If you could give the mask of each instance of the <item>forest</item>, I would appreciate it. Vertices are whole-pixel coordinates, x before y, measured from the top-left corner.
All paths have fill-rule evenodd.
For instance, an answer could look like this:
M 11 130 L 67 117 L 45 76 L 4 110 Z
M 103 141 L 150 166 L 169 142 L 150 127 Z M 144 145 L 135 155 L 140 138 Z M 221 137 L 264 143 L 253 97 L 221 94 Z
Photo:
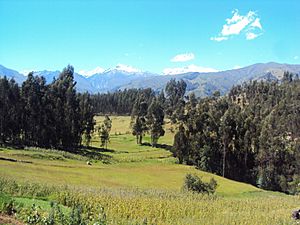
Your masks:
M 202 170 L 218 174 L 228 178 L 253 184 L 265 189 L 294 194 L 298 192 L 300 165 L 299 161 L 300 153 L 300 117 L 300 83 L 298 76 L 285 72 L 282 82 L 272 82 L 254 81 L 233 87 L 228 95 L 223 97 L 216 93 L 212 97 L 196 100 L 192 95 L 186 103 L 179 129 L 175 136 L 174 147 L 175 153 L 181 163 L 193 165 Z
M 280 82 L 270 81 L 254 81 L 233 87 L 227 96 L 220 96 L 220 92 L 216 92 L 210 97 L 199 99 L 193 93 L 188 96 L 185 95 L 186 85 L 184 81 L 171 80 L 166 86 L 164 91 L 156 95 L 149 90 L 142 92 L 135 97 L 135 102 L 131 106 L 131 120 L 132 134 L 136 136 L 137 144 L 141 144 L 146 133 L 150 134 L 152 147 L 155 147 L 159 138 L 165 134 L 164 125 L 166 121 L 176 125 L 174 141 L 172 149 L 174 154 L 178 159 L 179 163 L 195 166 L 201 170 L 213 173 L 235 180 L 250 183 L 264 189 L 294 194 L 299 191 L 298 184 L 300 180 L 299 174 L 300 170 L 300 128 L 300 82 L 298 76 L 285 71 L 283 78 Z M 129 91 L 118 92 L 118 96 L 125 96 Z M 102 102 L 106 97 L 110 95 L 102 95 Z M 122 107 L 116 103 L 116 108 Z
M 1 145 L 26 146 L 60 149 L 71 151 L 83 145 L 88 145 L 95 128 L 94 114 L 100 114 L 131 115 L 131 128 L 137 144 L 143 144 L 143 138 L 146 134 L 150 134 L 151 147 L 156 147 L 160 137 L 164 136 L 166 123 L 174 124 L 174 143 L 172 147 L 172 153 L 178 158 L 178 163 L 192 165 L 201 170 L 213 173 L 228 178 L 253 184 L 264 189 L 294 194 L 298 192 L 300 165 L 300 82 L 298 76 L 286 72 L 281 82 L 267 81 L 254 81 L 233 87 L 227 96 L 221 96 L 219 92 L 215 92 L 211 97 L 197 98 L 193 93 L 186 97 L 186 82 L 172 79 L 166 86 L 164 91 L 156 93 L 150 89 L 134 89 L 119 91 L 112 93 L 94 95 L 77 93 L 73 75 L 75 71 L 71 65 L 63 70 L 58 78 L 47 84 L 43 77 L 35 77 L 31 72 L 28 76 L 27 80 L 19 87 L 14 80 L 9 80 L 5 77 L 0 79 L 0 141 Z
M 61 73 L 58 78 L 48 85 L 43 77 L 33 76 L 33 73 L 29 73 L 26 82 L 25 80 L 20 88 L 14 80 L 9 80 L 5 77 L 0 79 L 0 144 L 10 145 L 22 147 L 23 146 L 34 146 L 46 148 L 65 149 L 70 149 L 78 147 L 82 144 L 83 139 L 88 140 L 91 138 L 91 133 L 94 128 L 94 113 L 90 95 L 86 93 L 80 94 L 76 92 L 74 77 L 74 68 L 68 65 Z

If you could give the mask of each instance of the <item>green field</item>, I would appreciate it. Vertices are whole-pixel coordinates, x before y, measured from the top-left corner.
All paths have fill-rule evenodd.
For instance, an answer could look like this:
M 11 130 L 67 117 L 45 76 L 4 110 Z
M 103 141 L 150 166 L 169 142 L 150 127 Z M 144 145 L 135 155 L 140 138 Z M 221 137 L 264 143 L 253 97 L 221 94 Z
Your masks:
M 149 224 L 268 224 L 290 224 L 294 222 L 290 219 L 291 211 L 299 206 L 299 197 L 287 196 L 283 194 L 263 191 L 251 185 L 230 180 L 208 173 L 197 170 L 191 166 L 179 165 L 171 152 L 161 148 L 153 148 L 149 146 L 140 146 L 135 143 L 135 137 L 130 134 L 130 117 L 112 116 L 112 127 L 110 141 L 107 150 L 99 148 L 99 138 L 95 133 L 91 143 L 92 148 L 80 150 L 77 155 L 60 151 L 30 148 L 23 150 L 0 148 L 0 177 L 15 181 L 21 185 L 32 183 L 54 187 L 63 187 L 67 185 L 70 192 L 67 197 L 87 205 L 91 205 L 91 211 L 96 212 L 98 206 L 103 206 L 106 212 L 108 224 L 131 224 L 142 223 L 146 219 Z M 206 181 L 213 177 L 218 181 L 216 196 L 207 196 L 182 192 L 183 179 L 187 173 L 195 173 L 199 175 Z M 174 134 L 170 132 L 170 125 L 166 124 L 166 135 L 159 140 L 160 144 L 172 145 Z M 52 199 L 68 206 L 62 199 L 65 192 L 56 191 L 52 194 L 43 198 L 47 200 Z M 17 202 L 25 195 L 11 191 L 10 196 L 18 196 Z M 103 117 L 97 117 L 97 122 L 103 121 Z M 19 160 L 15 162 L 2 159 L 8 159 Z M 87 165 L 86 161 L 91 161 L 93 165 Z M 149 137 L 145 136 L 144 141 L 149 141 Z

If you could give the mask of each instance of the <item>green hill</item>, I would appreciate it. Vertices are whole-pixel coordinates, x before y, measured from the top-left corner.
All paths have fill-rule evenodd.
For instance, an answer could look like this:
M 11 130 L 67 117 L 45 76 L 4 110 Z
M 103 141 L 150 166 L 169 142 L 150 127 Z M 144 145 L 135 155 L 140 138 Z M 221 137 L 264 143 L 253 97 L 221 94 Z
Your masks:
M 235 220 L 239 224 L 285 224 L 290 221 L 290 211 L 297 207 L 298 197 L 292 197 L 276 193 L 264 191 L 248 184 L 234 181 L 208 173 L 197 170 L 193 167 L 177 164 L 171 152 L 161 148 L 153 148 L 149 146 L 140 146 L 135 143 L 135 137 L 131 136 L 129 127 L 130 117 L 110 117 L 113 121 L 110 142 L 107 150 L 99 148 L 99 138 L 95 133 L 89 149 L 82 149 L 75 154 L 54 150 L 49 150 L 34 148 L 22 149 L 0 148 L 0 177 L 5 180 L 0 183 L 0 190 L 7 193 L 18 201 L 25 196 L 30 203 L 35 196 L 23 190 L 32 189 L 40 194 L 42 198 L 48 201 L 53 200 L 65 206 L 70 207 L 77 202 L 84 206 L 91 205 L 85 210 L 96 213 L 100 205 L 105 208 L 108 224 L 129 224 L 136 223 L 140 224 L 146 219 L 149 224 L 228 224 Z M 199 175 L 206 181 L 213 177 L 218 181 L 216 196 L 207 196 L 182 192 L 183 179 L 187 173 L 195 173 Z M 171 145 L 173 135 L 170 131 L 170 125 L 166 124 L 166 135 L 160 140 L 160 144 Z M 46 188 L 53 187 L 53 191 L 42 191 Z M 98 124 L 103 118 L 97 117 Z M 92 165 L 87 165 L 87 161 L 91 161 Z M 145 142 L 150 139 L 145 136 Z M 15 188 L 6 188 L 11 186 Z
M 135 137 L 131 135 L 129 127 L 130 121 L 130 117 L 112 117 L 113 125 L 111 134 L 110 143 L 107 150 L 95 148 L 99 145 L 99 139 L 95 134 L 92 143 L 93 149 L 84 149 L 77 155 L 58 151 L 35 149 L 18 150 L 8 149 L 1 149 L 0 153 L 0 157 L 7 159 L 15 159 L 21 161 L 27 161 L 32 163 L 13 162 L 4 160 L 0 160 L 1 168 L 0 176 L 6 176 L 13 177 L 19 180 L 26 180 L 50 184 L 65 184 L 83 187 L 101 187 L 112 188 L 133 187 L 145 189 L 149 188 L 154 189 L 181 190 L 184 177 L 187 173 L 195 173 L 203 177 L 204 180 L 209 180 L 212 176 L 218 181 L 219 187 L 216 193 L 224 195 L 233 195 L 246 192 L 261 191 L 254 186 L 229 180 L 215 175 L 197 170 L 189 166 L 176 164 L 176 159 L 172 157 L 171 152 L 161 148 L 153 148 L 149 146 L 140 146 L 135 143 Z M 167 129 L 166 136 L 161 139 L 160 143 L 172 144 L 172 133 Z M 92 167 L 86 164 L 87 161 L 92 161 Z M 97 121 L 102 119 L 100 116 Z M 144 141 L 147 142 L 147 136 Z

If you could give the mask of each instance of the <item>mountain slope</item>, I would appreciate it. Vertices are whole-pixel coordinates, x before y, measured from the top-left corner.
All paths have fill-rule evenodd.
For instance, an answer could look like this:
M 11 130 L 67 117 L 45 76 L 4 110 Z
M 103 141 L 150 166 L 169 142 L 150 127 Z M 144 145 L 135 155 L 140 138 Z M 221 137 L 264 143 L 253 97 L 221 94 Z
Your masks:
M 157 91 L 162 90 L 170 79 L 183 79 L 187 84 L 187 92 L 193 92 L 198 96 L 202 97 L 211 95 L 215 91 L 219 90 L 223 94 L 227 93 L 231 88 L 233 86 L 251 80 L 280 80 L 283 76 L 284 71 L 300 74 L 300 65 L 282 64 L 271 62 L 269 63 L 260 63 L 248 66 L 243 68 L 231 70 L 216 72 L 205 73 L 193 72 L 183 74 L 171 75 L 160 75 L 147 72 L 143 72 L 119 65 L 112 69 L 107 70 L 101 73 L 98 73 L 88 77 L 83 76 L 77 73 L 74 73 L 74 78 L 77 83 L 76 87 L 79 92 L 83 92 L 87 91 L 91 93 L 101 93 L 112 92 L 119 90 L 134 88 L 151 88 Z M 0 76 L 6 76 L 9 78 L 13 78 L 20 84 L 27 78 L 16 71 L 4 67 L 0 65 Z M 40 71 L 35 73 L 35 75 L 44 76 L 49 83 L 59 75 L 60 71 Z
M 150 78 L 143 78 L 137 79 L 119 88 L 121 89 L 130 88 L 143 88 L 150 87 L 155 90 L 159 90 L 163 89 L 166 84 L 169 80 L 173 78 L 178 79 L 183 79 L 187 84 L 187 91 L 189 92 L 193 91 L 198 96 L 207 96 L 211 95 L 214 91 L 219 90 L 223 94 L 227 93 L 231 88 L 234 85 L 240 84 L 247 81 L 254 80 L 259 80 L 268 78 L 274 80 L 279 80 L 283 77 L 283 73 L 286 71 L 299 74 L 300 72 L 300 65 L 281 64 L 272 62 L 270 63 L 262 63 L 256 64 L 242 68 L 238 69 L 217 72 L 205 73 L 194 72 L 183 74 L 158 76 Z
M 8 79 L 12 79 L 13 78 L 16 82 L 20 84 L 21 83 L 26 79 L 26 77 L 18 72 L 14 70 L 10 69 L 7 68 L 1 65 L 0 66 L 0 77 L 4 77 L 5 75 Z
M 77 83 L 76 85 L 76 89 L 80 92 L 87 92 L 94 93 L 98 91 L 91 85 L 91 84 L 87 79 L 87 78 L 77 73 L 74 73 L 74 79 Z M 47 71 L 46 70 L 42 71 L 34 72 L 34 75 L 38 76 L 42 76 L 46 78 L 47 83 L 50 83 L 54 80 L 52 79 L 57 79 L 60 73 L 60 71 Z
M 98 73 L 91 76 L 86 79 L 91 83 L 91 84 L 97 92 L 106 92 L 111 91 L 109 92 L 115 91 L 126 85 L 131 82 L 137 79 L 150 78 L 156 75 L 146 72 L 130 72 L 122 70 L 120 70 L 117 68 L 115 69 L 105 71 L 102 73 Z

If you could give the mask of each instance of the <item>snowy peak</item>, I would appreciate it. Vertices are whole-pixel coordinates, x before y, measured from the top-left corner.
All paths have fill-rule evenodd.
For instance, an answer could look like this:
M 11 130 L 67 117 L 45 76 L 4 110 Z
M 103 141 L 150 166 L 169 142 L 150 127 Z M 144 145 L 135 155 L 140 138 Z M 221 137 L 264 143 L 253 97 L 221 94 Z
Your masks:
M 167 71 L 163 74 L 171 74 L 167 76 L 155 74 L 148 72 L 144 72 L 131 66 L 120 64 L 113 68 L 105 71 L 100 66 L 90 71 L 79 71 L 79 73 L 74 73 L 74 79 L 77 83 L 76 87 L 79 92 L 83 92 L 87 91 L 91 93 L 98 93 L 113 92 L 119 90 L 134 88 L 151 88 L 156 91 L 162 90 L 170 79 L 183 79 L 187 84 L 187 92 L 193 92 L 198 96 L 210 96 L 214 91 L 218 90 L 223 94 L 227 93 L 233 85 L 241 84 L 250 80 L 264 80 L 268 81 L 277 80 L 281 80 L 285 71 L 288 71 L 296 74 L 300 74 L 300 65 L 282 64 L 271 62 L 269 63 L 260 63 L 241 68 L 224 71 L 213 71 L 209 68 L 197 67 L 193 65 L 185 67 L 184 70 Z M 18 72 L 4 67 L 0 65 L 0 77 L 5 76 L 9 78 L 14 78 L 20 85 L 27 77 Z M 46 70 L 34 72 L 34 75 L 42 76 L 46 78 L 47 83 L 51 83 L 53 79 L 58 77 L 60 72 L 58 71 L 44 71 Z
M 142 73 L 142 71 L 141 70 L 128 65 L 122 64 L 117 64 L 115 68 L 111 68 L 104 71 L 103 73 L 109 73 L 114 72 L 114 73 L 118 72 L 129 73 Z
M 104 69 L 98 66 L 94 69 L 92 70 L 81 70 L 77 73 L 85 77 L 89 77 L 95 74 L 102 73 L 105 71 Z
M 115 69 L 119 71 L 122 71 L 130 73 L 138 73 L 142 72 L 141 70 L 128 65 L 120 64 L 118 64 Z

